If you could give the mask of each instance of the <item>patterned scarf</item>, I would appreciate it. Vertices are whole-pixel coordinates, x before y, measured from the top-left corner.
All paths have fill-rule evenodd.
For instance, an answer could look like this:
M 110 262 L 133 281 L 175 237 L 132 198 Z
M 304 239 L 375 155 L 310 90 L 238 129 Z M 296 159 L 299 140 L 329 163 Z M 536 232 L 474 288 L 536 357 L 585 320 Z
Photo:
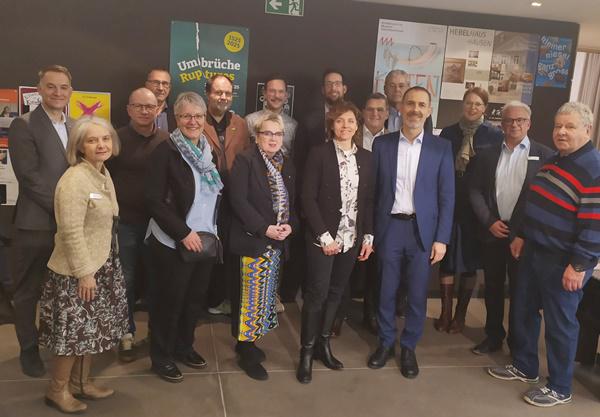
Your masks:
M 463 133 L 462 145 L 456 157 L 455 164 L 455 170 L 463 175 L 470 160 L 475 154 L 473 146 L 474 135 L 477 130 L 484 120 L 483 116 L 480 118 L 474 121 L 469 121 L 462 117 L 459 121 L 459 126 Z
M 258 148 L 259 151 L 267 167 L 267 176 L 270 190 L 273 202 L 273 208 L 274 212 L 277 216 L 277 220 L 278 224 L 287 224 L 289 220 L 289 199 L 288 194 L 281 172 L 284 160 L 283 154 L 281 150 L 276 153 L 271 159 L 264 153 L 262 149 Z
M 200 175 L 201 180 L 199 185 L 201 191 L 206 191 L 214 193 L 218 193 L 223 188 L 223 184 L 215 165 L 212 160 L 212 156 L 208 142 L 204 135 L 201 136 L 197 145 L 195 145 L 181 133 L 180 129 L 176 129 L 170 136 L 172 140 L 182 155 Z

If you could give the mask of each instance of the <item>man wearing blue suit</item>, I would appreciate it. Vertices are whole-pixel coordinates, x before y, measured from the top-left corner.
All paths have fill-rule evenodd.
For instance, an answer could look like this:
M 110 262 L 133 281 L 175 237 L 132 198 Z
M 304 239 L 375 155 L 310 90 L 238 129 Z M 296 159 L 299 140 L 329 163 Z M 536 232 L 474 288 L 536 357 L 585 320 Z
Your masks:
M 376 186 L 375 211 L 375 244 L 381 281 L 380 300 L 378 315 L 380 344 L 375 353 L 369 358 L 368 367 L 375 369 L 383 367 L 389 358 L 393 357 L 396 338 L 396 325 L 395 312 L 397 291 L 401 281 L 407 280 L 408 298 L 405 326 L 400 338 L 401 352 L 401 373 L 408 378 L 417 377 L 419 370 L 415 353 L 416 345 L 422 334 L 426 315 L 427 292 L 431 265 L 442 260 L 451 234 L 454 203 L 454 171 L 451 145 L 449 141 L 424 132 L 424 125 L 432 110 L 430 93 L 422 87 L 412 87 L 404 94 L 401 106 L 402 126 L 400 131 L 381 136 L 374 142 L 373 153 Z

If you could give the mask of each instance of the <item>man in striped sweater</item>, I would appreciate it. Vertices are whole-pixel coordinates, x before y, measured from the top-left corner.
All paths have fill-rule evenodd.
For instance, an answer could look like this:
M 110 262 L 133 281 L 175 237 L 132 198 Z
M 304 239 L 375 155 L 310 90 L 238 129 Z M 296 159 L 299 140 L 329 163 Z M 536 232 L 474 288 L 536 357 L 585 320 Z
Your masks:
M 556 113 L 552 139 L 559 152 L 544 164 L 530 185 L 524 225 L 511 245 L 511 252 L 520 262 L 513 306 L 515 310 L 514 343 L 512 347 L 513 364 L 502 367 L 489 368 L 488 372 L 496 378 L 534 383 L 539 381 L 538 341 L 541 321 L 540 308 L 544 311 L 546 345 L 549 374 L 547 385 L 528 391 L 523 397 L 525 401 L 536 406 L 547 407 L 572 402 L 571 388 L 579 327 L 576 315 L 577 308 L 582 296 L 582 288 L 590 277 L 600 255 L 600 152 L 594 148 L 590 138 L 593 117 L 589 107 L 580 103 L 565 103 Z

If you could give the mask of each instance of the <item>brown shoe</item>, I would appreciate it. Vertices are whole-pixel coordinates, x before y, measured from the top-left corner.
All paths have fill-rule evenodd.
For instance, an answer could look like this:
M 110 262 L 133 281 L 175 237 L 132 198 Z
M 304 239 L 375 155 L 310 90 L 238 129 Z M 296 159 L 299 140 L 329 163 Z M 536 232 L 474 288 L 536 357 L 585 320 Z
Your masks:
M 106 398 L 114 394 L 114 390 L 110 388 L 95 386 L 89 378 L 89 375 L 91 363 L 91 355 L 78 356 L 72 371 L 69 385 L 74 397 L 79 398 L 93 400 Z
M 76 356 L 56 356 L 52 373 L 51 380 L 45 395 L 45 403 L 49 406 L 56 408 L 61 412 L 70 414 L 83 412 L 87 409 L 87 405 L 74 398 L 68 387 L 69 376 L 76 360 Z

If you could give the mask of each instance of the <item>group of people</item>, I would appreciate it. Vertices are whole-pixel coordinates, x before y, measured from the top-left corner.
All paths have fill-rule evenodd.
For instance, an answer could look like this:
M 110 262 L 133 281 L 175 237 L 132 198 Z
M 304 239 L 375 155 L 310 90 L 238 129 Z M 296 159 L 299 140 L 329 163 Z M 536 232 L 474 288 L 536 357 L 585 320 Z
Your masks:
M 409 74 L 393 69 L 385 79 L 385 94 L 371 93 L 362 110 L 343 98 L 347 91 L 342 72 L 327 69 L 323 76 L 322 101 L 298 123 L 282 111 L 288 96 L 286 79 L 277 73 L 264 81 L 265 108 L 243 118 L 232 112 L 233 82 L 221 74 L 207 80 L 204 100 L 198 92 L 183 92 L 168 106 L 171 77 L 164 69 L 151 69 L 144 86 L 131 92 L 127 106 L 130 123 L 116 131 L 109 123 L 96 117 L 68 118 L 64 112 L 72 90 L 69 70 L 56 64 L 39 71 L 40 107 L 12 122 L 9 134 L 10 157 L 20 186 L 12 245 L 15 321 L 23 373 L 39 377 L 46 372 L 37 346 L 47 347 L 55 356 L 46 402 L 66 413 L 85 411 L 84 399 L 108 398 L 114 390 L 95 385 L 89 377 L 91 356 L 118 346 L 120 360 L 134 360 L 136 280 L 143 275 L 149 316 L 151 370 L 169 383 L 184 380 L 177 363 L 200 369 L 208 363 L 194 348 L 194 329 L 209 303 L 219 310 L 228 306 L 239 367 L 252 379 L 268 380 L 265 352 L 255 343 L 278 325 L 278 297 L 290 302 L 302 286 L 300 355 L 296 375 L 299 383 L 311 382 L 313 359 L 336 371 L 344 365 L 333 353 L 331 341 L 348 306 L 351 277 L 364 283 L 365 323 L 378 334 L 379 344 L 368 360 L 369 368 L 381 368 L 396 353 L 398 300 L 406 299 L 404 327 L 399 337 L 401 374 L 412 379 L 420 373 L 415 351 L 426 321 L 427 294 L 432 265 L 440 262 L 441 316 L 433 323 L 438 331 L 462 332 L 477 269 L 485 270 L 486 338 L 472 350 L 480 355 L 500 350 L 507 333 L 503 326 L 505 280 L 508 273 L 510 293 L 508 341 L 513 364 L 488 370 L 494 378 L 538 382 L 537 342 L 540 328 L 540 309 L 544 310 L 550 376 L 546 385 L 526 392 L 525 400 L 540 407 L 569 403 L 578 327 L 575 315 L 583 288 L 600 256 L 600 154 L 590 142 L 591 110 L 581 103 L 565 103 L 555 115 L 553 137 L 556 153 L 528 137 L 532 110 L 522 102 L 507 102 L 502 111 L 501 131 L 484 120 L 489 94 L 478 87 L 465 91 L 460 120 L 437 135 L 432 134 L 430 91 L 410 84 Z M 457 305 L 453 315 L 454 279 L 459 280 Z M 39 336 L 35 321 L 38 300 L 40 304 Z

